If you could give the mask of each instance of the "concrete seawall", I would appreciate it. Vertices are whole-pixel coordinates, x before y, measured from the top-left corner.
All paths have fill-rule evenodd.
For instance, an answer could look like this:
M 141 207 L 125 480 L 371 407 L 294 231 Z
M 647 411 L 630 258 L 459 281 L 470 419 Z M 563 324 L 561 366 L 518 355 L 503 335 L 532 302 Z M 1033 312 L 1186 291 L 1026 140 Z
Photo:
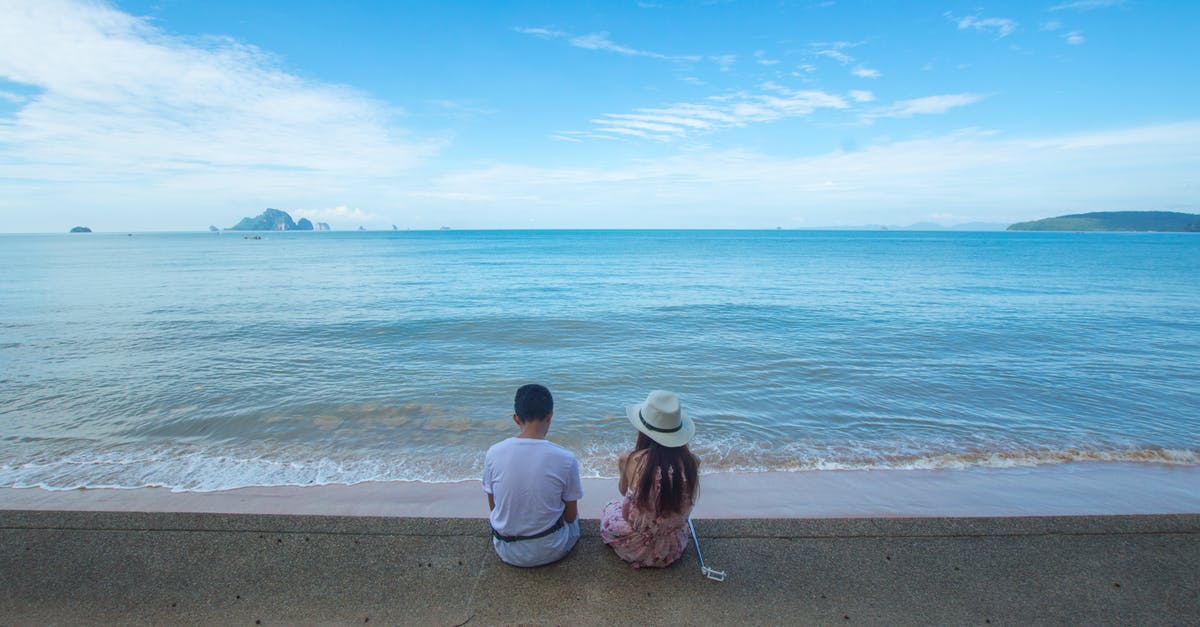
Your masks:
M 631 623 L 750 624 L 1195 624 L 1200 622 L 1200 515 L 985 518 L 908 518 L 697 520 L 705 561 L 728 572 L 727 582 L 702 578 L 694 549 L 668 570 L 631 570 L 600 543 L 595 520 L 584 520 L 581 543 L 565 561 L 531 571 L 507 567 L 493 555 L 483 519 L 389 518 L 322 516 L 0 511 L 0 624 L 88 623 L 357 624 Z

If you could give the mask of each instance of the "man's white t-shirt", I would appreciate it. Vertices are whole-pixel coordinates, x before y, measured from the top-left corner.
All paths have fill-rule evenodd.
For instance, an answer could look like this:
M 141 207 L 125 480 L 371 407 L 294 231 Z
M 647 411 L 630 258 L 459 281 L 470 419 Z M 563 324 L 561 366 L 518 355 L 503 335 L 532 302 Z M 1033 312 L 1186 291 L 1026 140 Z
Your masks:
M 570 451 L 554 443 L 541 439 L 512 437 L 495 444 L 488 449 L 485 457 L 482 481 L 483 491 L 494 496 L 495 506 L 490 515 L 490 523 L 498 533 L 508 536 L 530 536 L 546 530 L 555 523 L 564 512 L 564 502 L 580 500 L 583 495 L 577 460 Z

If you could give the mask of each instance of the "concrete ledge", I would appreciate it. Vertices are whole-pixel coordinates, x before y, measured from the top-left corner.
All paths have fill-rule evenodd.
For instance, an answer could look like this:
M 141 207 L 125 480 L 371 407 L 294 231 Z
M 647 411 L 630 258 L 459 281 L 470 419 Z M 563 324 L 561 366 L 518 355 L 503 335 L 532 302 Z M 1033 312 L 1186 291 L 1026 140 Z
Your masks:
M 1200 514 L 1004 517 L 840 518 L 808 519 L 696 519 L 704 536 L 715 538 L 924 537 L 1098 534 L 1102 535 L 1200 533 Z M 62 530 L 240 532 L 419 536 L 490 536 L 484 518 L 417 518 L 256 514 L 34 511 L 0 510 L 0 529 L 58 529 Z M 598 521 L 584 519 L 581 524 L 582 535 L 598 536 Z
M 0 511 L 0 624 L 80 623 L 289 624 L 333 623 L 438 624 L 550 623 L 829 624 L 1194 624 L 1200 621 L 1200 515 L 974 518 L 696 520 L 706 561 L 729 572 L 727 582 L 703 579 L 694 549 L 669 569 L 636 571 L 617 559 L 597 538 L 597 522 L 585 519 L 580 545 L 564 562 L 537 569 L 517 569 L 501 564 L 492 552 L 483 519 L 379 518 L 319 516 Z

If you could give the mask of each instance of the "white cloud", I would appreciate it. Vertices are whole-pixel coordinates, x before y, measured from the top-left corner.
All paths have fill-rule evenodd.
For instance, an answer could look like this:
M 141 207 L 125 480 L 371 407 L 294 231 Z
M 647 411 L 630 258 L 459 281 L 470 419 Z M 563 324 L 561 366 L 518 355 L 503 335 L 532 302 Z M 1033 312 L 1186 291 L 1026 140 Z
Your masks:
M 784 118 L 806 116 L 820 109 L 844 109 L 849 106 L 844 98 L 818 90 L 793 90 L 768 82 L 762 87 L 771 93 L 750 94 L 742 92 L 735 94 L 712 97 L 701 103 L 678 103 L 662 107 L 637 109 L 632 113 L 610 113 L 591 120 L 594 128 L 589 136 L 602 137 L 615 135 L 665 141 L 681 138 L 693 132 L 743 126 L 752 123 L 767 122 Z
M 332 208 L 318 209 L 297 209 L 289 213 L 297 218 L 306 218 L 313 222 L 322 222 L 333 223 L 350 226 L 379 223 L 385 218 L 373 213 L 366 212 L 359 208 L 351 208 L 345 205 L 341 205 Z
M 727 72 L 731 70 L 737 59 L 737 55 L 731 54 L 725 54 L 723 55 L 717 55 L 708 57 L 708 59 L 717 65 L 720 71 Z
M 693 62 L 701 60 L 701 56 L 693 55 L 670 55 L 648 50 L 640 49 L 614 42 L 606 31 L 581 35 L 573 35 L 567 32 L 544 28 L 515 27 L 514 31 L 535 36 L 546 39 L 565 39 L 569 45 L 583 49 L 611 52 L 627 56 L 633 56 L 675 61 L 688 61 Z
M 819 90 L 796 90 L 768 81 L 761 85 L 762 93 L 741 92 L 711 97 L 699 103 L 677 103 L 660 107 L 641 108 L 629 113 L 609 113 L 590 120 L 593 125 L 592 131 L 565 131 L 555 134 L 556 139 L 575 142 L 588 138 L 597 139 L 636 138 L 668 142 L 684 138 L 694 134 L 811 115 L 820 110 L 850 110 L 854 104 L 874 102 L 877 97 L 869 90 L 850 90 L 845 97 Z M 883 118 L 906 118 L 918 115 L 942 114 L 954 108 L 970 105 L 985 99 L 984 95 L 969 93 L 938 95 L 899 101 L 891 104 L 861 111 L 858 115 L 860 121 L 867 123 Z
M 852 75 L 862 78 L 878 78 L 882 75 L 878 70 L 867 68 L 862 66 L 858 66 L 851 71 Z
M 837 49 L 824 49 L 815 51 L 814 54 L 830 58 L 835 60 L 843 64 L 848 64 L 854 61 L 854 58 L 847 54 Z
M 1081 32 L 1077 31 L 1071 31 L 1064 37 L 1068 44 L 1073 45 L 1080 45 L 1086 42 L 1085 37 L 1084 37 Z
M 644 56 L 656 58 L 668 58 L 662 54 L 640 50 L 617 44 L 610 40 L 607 33 L 594 33 L 569 38 L 568 43 L 573 46 L 584 49 L 609 51 L 630 56 Z
M 997 18 L 993 17 L 985 18 L 977 16 L 955 17 L 948 12 L 944 15 L 950 20 L 956 23 L 959 30 L 973 29 L 978 31 L 994 33 L 998 39 L 1008 36 L 1017 29 L 1019 23 L 1009 18 Z
M 534 27 L 515 27 L 513 30 L 520 33 L 533 35 L 544 38 L 563 38 L 568 36 L 568 33 L 561 31 L 551 29 Z
M 1054 31 L 1059 29 L 1062 27 L 1062 23 L 1057 20 L 1051 20 L 1040 25 L 1040 29 L 1046 31 Z
M 1101 8 L 1123 5 L 1126 0 L 1077 0 L 1070 2 L 1062 3 L 1049 8 L 1050 11 L 1070 10 L 1079 10 L 1086 11 Z
M 973 104 L 984 99 L 983 95 L 971 93 L 962 93 L 931 96 L 898 101 L 889 106 L 883 107 L 864 114 L 863 118 L 868 120 L 878 118 L 907 118 L 915 115 L 942 114 L 954 108 Z
M 762 65 L 770 66 L 780 63 L 780 61 L 776 59 L 769 58 L 763 50 L 759 50 L 754 53 L 756 62 Z
M 288 185 L 350 185 L 365 178 L 394 176 L 412 168 L 436 151 L 437 144 L 412 140 L 396 125 L 392 108 L 350 88 L 307 80 L 288 73 L 274 58 L 260 50 L 226 38 L 184 39 L 165 34 L 147 21 L 95 2 L 41 0 L 29 3 L 9 2 L 0 8 L 0 78 L 36 89 L 0 127 L 0 175 L 50 185 L 67 180 L 86 197 L 86 189 L 134 183 L 147 188 L 195 189 L 210 186 L 233 195 L 240 190 L 266 194 Z
M 1007 138 L 989 132 L 967 131 L 925 139 L 879 143 L 850 152 L 838 151 L 799 157 L 774 156 L 746 150 L 689 150 L 661 160 L 639 160 L 614 168 L 541 168 L 503 163 L 435 178 L 435 189 L 512 198 L 534 196 L 539 200 L 497 204 L 492 219 L 482 218 L 481 227 L 527 223 L 567 228 L 718 227 L 883 223 L 905 223 L 923 220 L 931 213 L 950 213 L 965 221 L 1012 221 L 1084 210 L 1112 210 L 1194 206 L 1194 173 L 1200 166 L 1200 121 L 1166 125 L 1034 138 Z

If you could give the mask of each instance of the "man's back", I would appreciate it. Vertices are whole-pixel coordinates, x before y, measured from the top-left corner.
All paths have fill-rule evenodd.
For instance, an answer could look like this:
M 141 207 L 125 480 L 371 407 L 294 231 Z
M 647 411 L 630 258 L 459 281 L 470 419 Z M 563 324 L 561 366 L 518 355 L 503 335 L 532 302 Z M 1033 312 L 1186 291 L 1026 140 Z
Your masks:
M 490 515 L 491 527 L 505 536 L 530 536 L 543 531 L 555 523 L 564 512 L 564 502 L 578 500 L 582 495 L 577 460 L 571 452 L 547 440 L 512 437 L 490 447 L 485 458 L 483 478 L 483 489 L 495 497 L 495 506 Z
M 515 566 L 537 566 L 556 561 L 571 551 L 579 536 L 577 501 L 583 496 L 577 461 L 570 451 L 545 440 L 553 418 L 553 397 L 547 388 L 536 383 L 520 386 L 515 396 L 513 420 L 520 430 L 519 435 L 493 445 L 486 453 L 482 481 L 483 490 L 488 496 L 494 548 L 502 560 Z

